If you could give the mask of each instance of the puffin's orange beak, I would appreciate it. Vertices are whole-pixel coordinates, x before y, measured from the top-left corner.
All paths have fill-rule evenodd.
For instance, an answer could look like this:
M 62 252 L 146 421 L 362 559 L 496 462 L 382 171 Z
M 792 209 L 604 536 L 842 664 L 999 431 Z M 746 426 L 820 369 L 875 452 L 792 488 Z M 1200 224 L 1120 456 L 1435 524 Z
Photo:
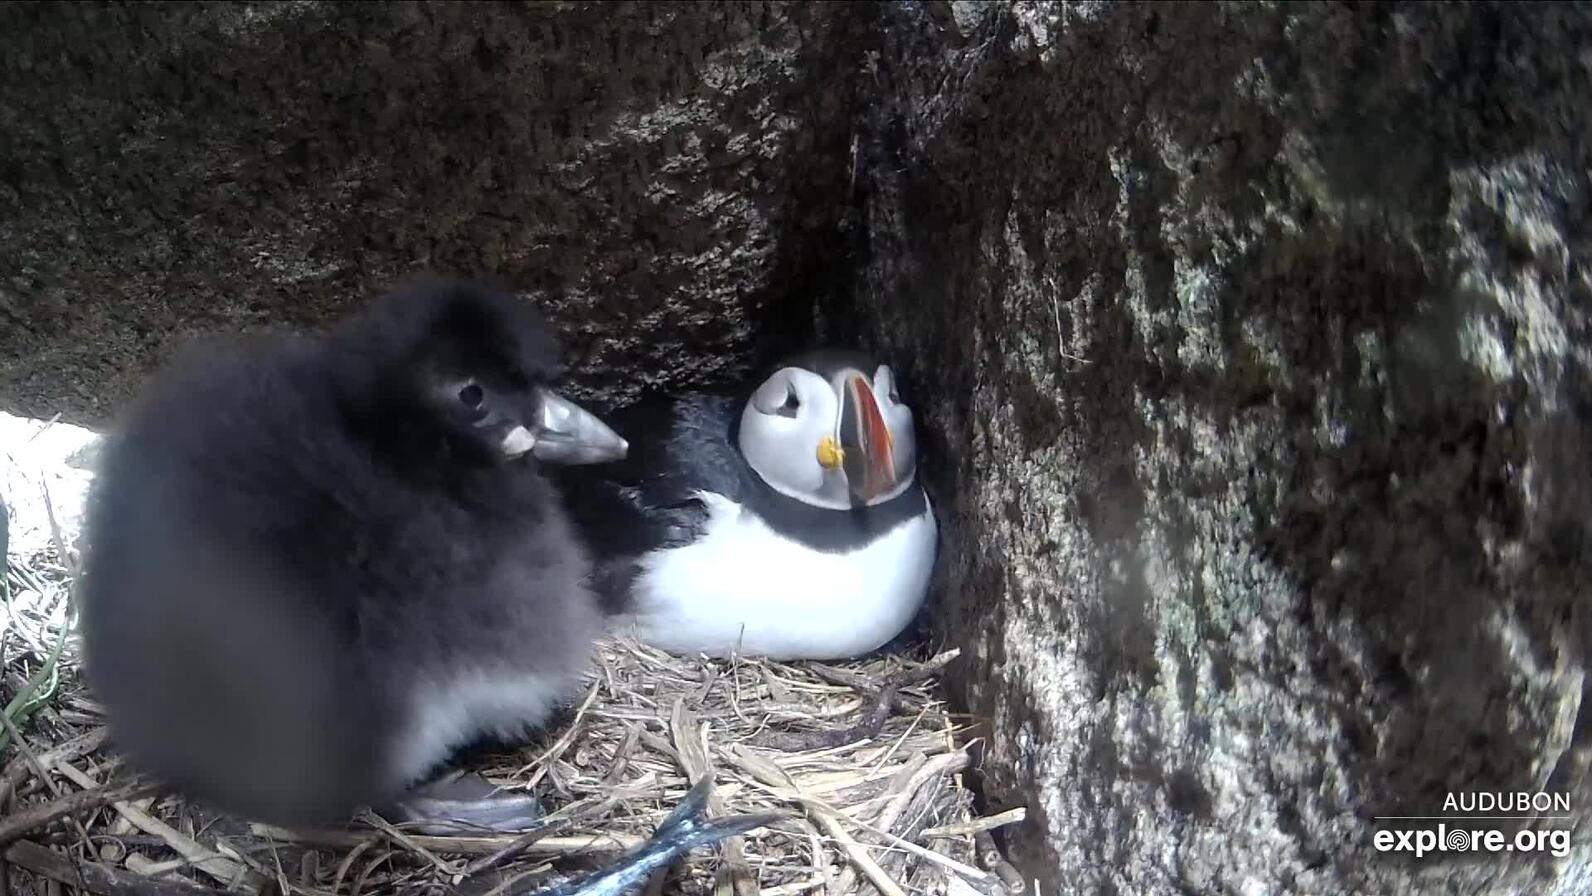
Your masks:
M 893 438 L 879 408 L 869 381 L 860 374 L 847 377 L 843 391 L 839 438 L 843 464 L 853 496 L 864 503 L 890 491 L 896 485 L 896 474 L 893 459 Z

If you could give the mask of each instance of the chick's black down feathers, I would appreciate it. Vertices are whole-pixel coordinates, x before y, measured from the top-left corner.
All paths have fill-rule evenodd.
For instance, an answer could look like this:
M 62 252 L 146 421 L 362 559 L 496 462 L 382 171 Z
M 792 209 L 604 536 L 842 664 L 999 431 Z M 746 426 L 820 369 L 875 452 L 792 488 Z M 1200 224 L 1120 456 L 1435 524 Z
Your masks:
M 598 630 L 596 606 L 584 583 L 590 568 L 560 506 L 530 458 L 509 459 L 455 408 L 459 383 L 478 384 L 532 420 L 540 390 L 560 375 L 556 342 L 541 320 L 511 297 L 463 283 L 434 280 L 388 296 L 328 333 L 263 339 L 190 356 L 158 378 L 107 444 L 89 510 L 82 607 L 87 673 L 109 715 L 115 744 L 138 765 L 220 808 L 277 823 L 321 822 L 391 798 L 473 737 L 520 735 L 569 692 Z

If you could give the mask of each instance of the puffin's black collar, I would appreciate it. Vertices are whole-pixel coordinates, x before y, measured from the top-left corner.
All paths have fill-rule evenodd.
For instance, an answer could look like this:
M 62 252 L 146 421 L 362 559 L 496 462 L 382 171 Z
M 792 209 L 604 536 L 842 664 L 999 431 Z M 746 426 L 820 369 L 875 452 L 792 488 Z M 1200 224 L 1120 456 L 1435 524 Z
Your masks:
M 922 485 L 915 483 L 894 498 L 879 504 L 841 509 L 815 506 L 790 497 L 776 490 L 761 478 L 746 460 L 739 443 L 739 423 L 746 402 L 743 398 L 735 403 L 730 419 L 729 441 L 741 463 L 742 485 L 739 503 L 755 514 L 777 532 L 810 548 L 826 553 L 846 553 L 871 543 L 903 523 L 920 516 L 927 510 L 927 500 Z

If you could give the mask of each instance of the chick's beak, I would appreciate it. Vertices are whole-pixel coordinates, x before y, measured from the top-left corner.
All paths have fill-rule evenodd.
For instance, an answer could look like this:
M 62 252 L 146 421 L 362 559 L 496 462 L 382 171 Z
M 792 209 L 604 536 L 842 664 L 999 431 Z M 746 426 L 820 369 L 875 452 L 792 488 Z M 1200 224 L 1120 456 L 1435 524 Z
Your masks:
M 599 463 L 622 459 L 628 454 L 628 442 L 593 414 L 554 392 L 549 390 L 542 393 L 540 415 L 534 427 L 516 426 L 505 437 L 501 444 L 505 453 L 512 457 L 529 452 L 541 462 L 570 465 Z
M 505 436 L 500 444 L 502 452 L 510 458 L 517 458 L 534 449 L 536 442 L 535 436 L 525 426 L 515 425 Z
M 839 435 L 840 459 L 854 497 L 866 502 L 890 491 L 896 485 L 896 473 L 893 458 L 893 437 L 881 413 L 869 381 L 860 374 L 847 377 L 843 390 Z

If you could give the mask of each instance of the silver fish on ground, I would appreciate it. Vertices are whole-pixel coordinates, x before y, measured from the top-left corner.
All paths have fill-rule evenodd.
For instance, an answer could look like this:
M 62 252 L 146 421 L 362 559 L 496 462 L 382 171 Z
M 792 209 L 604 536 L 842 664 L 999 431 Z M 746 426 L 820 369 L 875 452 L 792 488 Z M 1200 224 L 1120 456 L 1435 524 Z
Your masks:
M 691 789 L 683 801 L 660 825 L 648 841 L 607 868 L 581 875 L 546 888 L 529 891 L 525 896 L 621 896 L 640 887 L 658 870 L 672 863 L 691 849 L 764 826 L 785 816 L 777 813 L 735 815 L 709 821 L 705 816 L 706 802 L 711 789 L 711 775 L 704 775 Z

